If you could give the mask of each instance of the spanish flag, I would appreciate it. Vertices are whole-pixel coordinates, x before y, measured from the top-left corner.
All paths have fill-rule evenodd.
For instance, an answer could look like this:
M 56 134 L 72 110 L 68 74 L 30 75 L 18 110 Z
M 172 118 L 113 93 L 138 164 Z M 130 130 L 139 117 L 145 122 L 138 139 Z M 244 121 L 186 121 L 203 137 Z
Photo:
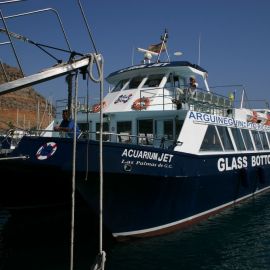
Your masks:
M 160 53 L 166 50 L 166 44 L 164 42 L 160 42 L 162 43 L 150 45 L 147 50 L 150 51 L 157 53 Z

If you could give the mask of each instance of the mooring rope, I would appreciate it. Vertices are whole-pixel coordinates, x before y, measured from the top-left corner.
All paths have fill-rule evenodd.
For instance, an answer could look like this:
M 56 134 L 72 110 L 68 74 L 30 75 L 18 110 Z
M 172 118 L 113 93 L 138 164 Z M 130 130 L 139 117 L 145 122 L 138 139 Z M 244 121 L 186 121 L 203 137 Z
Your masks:
M 78 89 L 78 72 L 77 70 L 75 77 L 75 100 L 73 105 L 74 115 L 74 120 L 73 141 L 73 149 L 72 170 L 72 200 L 71 221 L 71 237 L 70 256 L 70 270 L 73 270 L 74 260 L 74 234 L 75 214 L 75 191 L 76 171 L 76 155 L 77 135 L 77 109 Z
M 95 264 L 90 269 L 97 270 L 104 270 L 105 268 L 106 254 L 103 250 L 103 109 L 100 105 L 100 135 L 99 146 L 100 158 L 99 162 L 100 166 L 100 188 L 99 211 L 99 253 L 96 258 Z M 75 191 L 76 169 L 76 150 L 77 136 L 76 132 L 77 120 L 77 110 L 78 88 L 78 73 L 77 71 L 75 82 L 75 96 L 74 119 L 74 128 L 73 151 L 72 174 L 72 200 L 71 235 L 70 258 L 70 270 L 73 270 L 74 264 L 74 233 L 75 211 Z M 104 90 L 104 86 L 103 79 L 104 78 L 103 71 L 103 57 L 99 54 L 90 54 L 89 56 L 90 58 L 88 70 L 88 74 L 90 79 L 95 82 L 100 84 L 100 102 L 102 102 Z M 98 78 L 93 77 L 93 67 L 94 63 L 96 64 L 98 73 Z
M 105 268 L 106 254 L 104 250 L 103 252 L 103 108 L 102 103 L 104 90 L 104 86 L 103 77 L 104 79 L 103 70 L 103 65 L 104 61 L 102 55 L 93 54 L 94 57 L 93 57 L 90 62 L 89 69 L 89 75 L 92 80 L 100 83 L 100 131 L 99 146 L 100 158 L 99 162 L 100 166 L 100 188 L 99 211 L 99 253 L 96 258 L 96 260 L 93 266 L 92 265 L 92 270 L 104 270 Z M 99 77 L 96 79 L 93 75 L 93 65 L 94 61 L 96 64 Z

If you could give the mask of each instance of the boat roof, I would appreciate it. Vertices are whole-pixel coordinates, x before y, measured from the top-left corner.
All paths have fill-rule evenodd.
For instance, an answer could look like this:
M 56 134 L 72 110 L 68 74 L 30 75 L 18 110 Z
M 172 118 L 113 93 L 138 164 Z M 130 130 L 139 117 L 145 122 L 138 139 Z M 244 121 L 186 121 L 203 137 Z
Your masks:
M 148 74 L 160 72 L 166 72 L 170 71 L 179 72 L 185 76 L 189 76 L 194 73 L 203 76 L 208 73 L 207 72 L 207 71 L 198 65 L 190 63 L 191 62 L 185 61 L 175 61 L 171 62 L 165 62 L 151 63 L 143 64 L 132 66 L 127 67 L 111 73 L 106 79 L 109 83 L 112 83 L 119 80 L 127 77 L 139 75 L 143 73 L 143 75 Z

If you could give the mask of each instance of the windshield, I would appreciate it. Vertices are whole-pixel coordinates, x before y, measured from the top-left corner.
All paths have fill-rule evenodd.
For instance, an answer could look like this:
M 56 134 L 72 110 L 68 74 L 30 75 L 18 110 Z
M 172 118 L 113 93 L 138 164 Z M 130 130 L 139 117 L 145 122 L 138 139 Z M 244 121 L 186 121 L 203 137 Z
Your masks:
M 157 87 L 159 86 L 162 79 L 164 75 L 162 74 L 156 74 L 154 75 L 150 75 L 146 81 L 143 86 L 143 88 L 153 87 Z
M 122 80 L 118 82 L 112 90 L 111 92 L 116 92 L 121 90 L 128 80 L 126 79 L 124 80 Z

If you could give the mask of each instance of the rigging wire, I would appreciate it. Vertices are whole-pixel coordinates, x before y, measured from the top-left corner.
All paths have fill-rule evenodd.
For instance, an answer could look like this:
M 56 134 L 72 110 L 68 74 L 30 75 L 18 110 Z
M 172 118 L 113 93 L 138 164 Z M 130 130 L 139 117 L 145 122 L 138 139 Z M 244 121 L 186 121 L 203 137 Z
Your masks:
M 90 28 L 86 19 L 86 17 L 82 6 L 80 0 L 78 0 L 78 3 L 83 17 L 85 24 L 87 28 L 88 33 L 94 49 L 96 54 L 98 54 L 98 53 L 93 37 L 91 33 Z
M 71 52 L 68 50 L 57 47 L 51 46 L 46 44 L 38 43 L 20 34 L 9 31 L 5 30 L 7 29 L 0 28 L 0 32 L 5 33 L 11 36 L 12 37 L 30 44 L 34 45 L 44 52 L 59 63 L 63 63 L 61 62 L 63 61 L 57 58 L 49 52 L 43 48 L 46 48 L 51 49 L 63 52 L 70 53 L 74 56 L 75 55 L 83 56 L 83 54 L 75 51 Z

